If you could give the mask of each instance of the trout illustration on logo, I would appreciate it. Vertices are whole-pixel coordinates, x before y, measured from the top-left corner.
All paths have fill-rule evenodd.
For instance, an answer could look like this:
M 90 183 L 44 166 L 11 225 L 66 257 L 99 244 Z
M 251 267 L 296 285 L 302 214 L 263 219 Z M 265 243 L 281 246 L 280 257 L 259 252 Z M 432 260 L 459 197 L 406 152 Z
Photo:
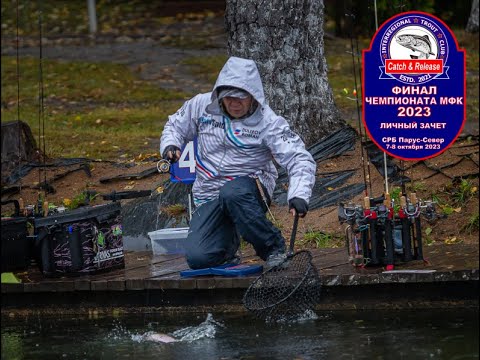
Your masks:
M 405 47 L 415 52 L 419 52 L 421 54 L 418 56 L 414 55 L 410 55 L 411 59 L 428 59 L 430 55 L 436 55 L 432 51 L 432 46 L 430 41 L 427 35 L 422 36 L 410 34 L 406 34 L 402 35 L 396 35 L 396 42 L 400 45 Z

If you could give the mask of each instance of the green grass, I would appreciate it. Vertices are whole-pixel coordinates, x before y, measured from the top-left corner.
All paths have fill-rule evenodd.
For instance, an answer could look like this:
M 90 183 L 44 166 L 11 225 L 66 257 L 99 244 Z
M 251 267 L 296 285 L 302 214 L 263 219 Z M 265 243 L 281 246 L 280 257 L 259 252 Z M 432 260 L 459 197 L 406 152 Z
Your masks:
M 224 55 L 217 55 L 219 56 L 197 57 L 189 57 L 182 61 L 182 64 L 188 65 L 192 74 L 214 85 L 220 71 L 223 66 L 228 58 L 228 56 Z
M 304 246 L 312 246 L 318 248 L 336 248 L 344 246 L 344 239 L 339 235 L 316 230 L 308 230 L 304 235 L 303 240 L 299 241 L 299 245 Z
M 138 80 L 132 72 L 124 65 L 108 63 L 66 62 L 51 60 L 42 60 L 42 66 L 44 89 L 44 97 L 57 100 L 84 101 L 89 99 L 99 102 L 122 102 L 137 101 L 152 102 L 162 100 L 169 100 L 185 98 L 186 94 L 179 92 L 163 90 L 145 81 Z M 30 57 L 22 57 L 19 62 L 20 84 L 20 92 L 21 100 L 38 99 L 39 59 Z M 8 102 L 16 101 L 17 95 L 17 80 L 16 57 L 2 57 L 2 99 Z
M 471 215 L 469 218 L 468 222 L 462 227 L 461 231 L 466 233 L 471 234 L 476 231 L 478 232 L 479 228 L 479 214 L 478 212 L 476 213 Z
M 356 90 L 360 106 L 362 105 L 361 96 L 361 68 L 357 65 L 361 64 L 361 50 L 369 47 L 370 39 L 358 39 L 359 57 L 352 58 L 352 45 L 350 39 L 334 38 L 336 39 L 325 38 L 325 53 L 328 70 L 328 78 L 334 97 L 335 103 L 339 109 L 345 116 L 345 121 L 350 124 L 357 122 L 356 98 L 354 92 Z M 357 55 L 356 48 L 356 43 L 354 40 L 353 45 L 354 50 L 353 53 Z M 356 87 L 355 86 L 354 65 L 356 76 Z
M 102 63 L 43 61 L 44 87 L 44 101 L 45 143 L 48 155 L 54 157 L 68 157 L 85 156 L 93 158 L 110 159 L 133 157 L 144 151 L 157 151 L 160 134 L 167 117 L 178 109 L 189 94 L 161 89 L 146 81 L 138 80 L 128 68 L 122 65 Z M 38 60 L 30 57 L 20 58 L 20 119 L 28 123 L 31 127 L 38 145 L 39 114 L 38 93 Z M 2 57 L 2 122 L 17 120 L 17 92 L 16 59 L 11 57 Z
M 418 192 L 423 192 L 427 190 L 427 186 L 425 182 L 419 181 L 414 181 L 416 182 L 407 183 L 406 187 L 408 191 L 417 193 Z
M 454 206 L 463 206 L 472 198 L 478 193 L 478 189 L 471 180 L 467 179 L 461 179 L 453 182 L 446 187 L 445 192 L 450 198 Z
M 98 159 L 115 159 L 122 158 L 126 160 L 137 156 L 143 152 L 158 151 L 160 135 L 168 115 L 174 112 L 182 103 L 167 103 L 163 106 L 132 106 L 119 109 L 115 108 L 101 107 L 95 108 L 88 112 L 84 111 L 73 112 L 69 110 L 45 115 L 45 145 L 48 155 L 52 157 L 76 157 L 81 156 Z M 21 114 L 20 119 L 28 123 L 32 129 L 38 145 L 38 108 L 31 106 L 21 108 Z M 9 111 L 2 110 L 2 121 L 16 118 L 16 108 Z

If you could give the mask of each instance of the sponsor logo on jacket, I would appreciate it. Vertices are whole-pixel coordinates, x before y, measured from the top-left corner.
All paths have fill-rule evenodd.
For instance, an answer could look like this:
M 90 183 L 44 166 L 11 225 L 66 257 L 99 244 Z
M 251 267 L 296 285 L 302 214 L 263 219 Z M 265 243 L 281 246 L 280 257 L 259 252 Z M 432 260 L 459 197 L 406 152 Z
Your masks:
M 225 128 L 225 124 L 222 122 L 216 120 L 211 117 L 207 117 L 203 116 L 199 118 L 199 129 L 202 130 L 210 126 L 223 129 Z
M 241 128 L 243 129 L 235 129 L 234 134 L 237 136 L 248 137 L 258 139 L 260 135 L 261 132 L 258 130 L 254 130 L 246 128 Z

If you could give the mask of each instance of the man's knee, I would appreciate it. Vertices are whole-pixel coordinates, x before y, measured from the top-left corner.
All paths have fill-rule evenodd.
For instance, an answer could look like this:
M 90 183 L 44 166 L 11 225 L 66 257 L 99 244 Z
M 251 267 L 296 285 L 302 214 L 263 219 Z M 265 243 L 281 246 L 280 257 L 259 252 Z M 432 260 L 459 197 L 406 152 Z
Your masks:
M 209 267 L 208 262 L 209 264 L 209 260 L 207 254 L 198 251 L 192 250 L 187 250 L 185 256 L 188 266 L 192 269 L 198 269 L 205 268 Z
M 185 257 L 188 265 L 191 269 L 198 269 L 211 267 L 216 266 L 220 264 L 224 261 L 224 254 L 220 251 L 211 251 L 194 246 L 191 246 L 186 249 Z

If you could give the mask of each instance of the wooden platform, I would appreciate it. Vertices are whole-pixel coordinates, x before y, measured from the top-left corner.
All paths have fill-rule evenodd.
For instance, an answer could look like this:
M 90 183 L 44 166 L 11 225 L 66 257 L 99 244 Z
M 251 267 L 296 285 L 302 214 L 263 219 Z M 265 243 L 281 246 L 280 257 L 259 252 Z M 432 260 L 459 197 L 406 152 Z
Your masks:
M 188 268 L 183 255 L 153 256 L 147 252 L 126 252 L 126 268 L 102 274 L 78 277 L 46 278 L 35 268 L 15 273 L 23 282 L 19 284 L 1 284 L 2 308 L 9 308 L 33 306 L 68 305 L 74 304 L 93 307 L 112 306 L 147 306 L 238 305 L 246 288 L 257 275 L 242 277 L 207 276 L 188 278 L 182 278 L 179 272 Z M 369 307 L 369 303 L 387 306 L 410 306 L 411 302 L 429 304 L 478 305 L 479 245 L 430 245 L 424 249 L 426 262 L 416 260 L 395 266 L 395 271 L 387 272 L 381 267 L 355 268 L 348 263 L 346 250 L 341 248 L 311 250 L 314 262 L 321 275 L 324 307 Z M 243 255 L 242 264 L 263 263 L 251 250 Z

